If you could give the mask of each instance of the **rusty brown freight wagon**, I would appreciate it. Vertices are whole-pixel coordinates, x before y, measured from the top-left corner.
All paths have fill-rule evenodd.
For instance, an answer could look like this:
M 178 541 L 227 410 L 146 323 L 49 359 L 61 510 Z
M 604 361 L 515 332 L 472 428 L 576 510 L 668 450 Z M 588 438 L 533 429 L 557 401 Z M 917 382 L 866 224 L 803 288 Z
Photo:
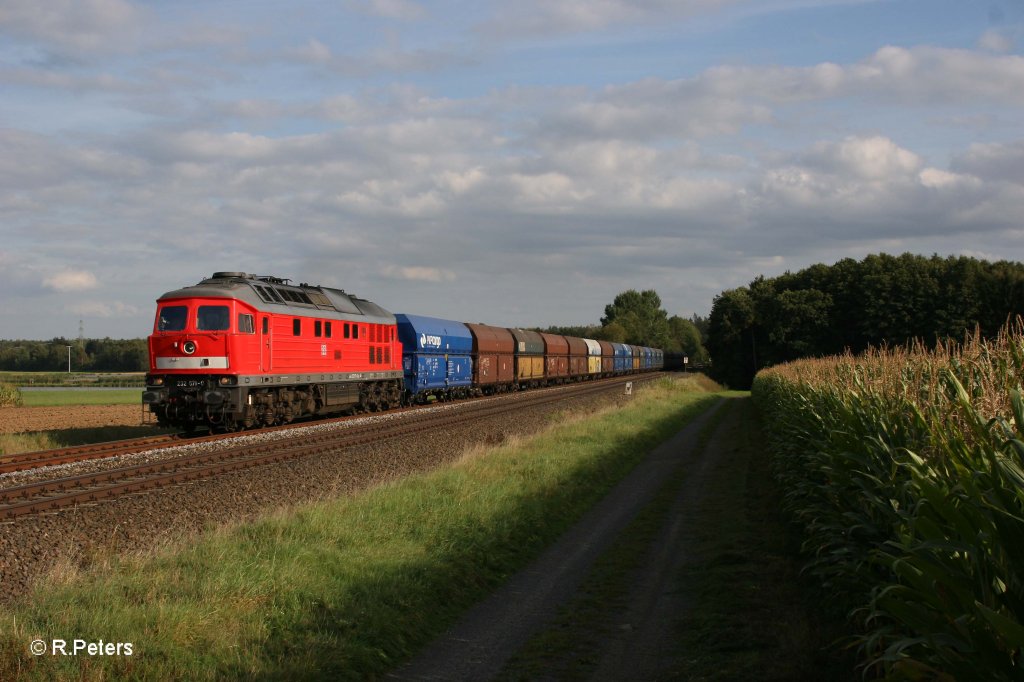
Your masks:
M 614 349 L 610 342 L 604 341 L 599 341 L 601 349 L 601 373 L 611 375 L 614 371 Z
M 473 384 L 488 394 L 512 385 L 515 381 L 514 366 L 514 357 L 515 341 L 508 329 L 479 324 L 465 323 L 472 335 Z
M 641 369 L 642 359 L 642 352 L 641 348 L 635 345 L 629 345 L 630 350 L 632 353 L 632 369 L 635 371 Z
M 566 380 L 569 374 L 569 344 L 564 336 L 545 333 L 538 333 L 544 343 L 545 365 L 545 377 L 549 382 L 558 383 Z
M 565 338 L 569 347 L 569 377 L 577 379 L 584 377 L 588 372 L 588 346 L 585 340 L 580 338 L 566 336 Z
M 520 384 L 536 383 L 544 380 L 545 363 L 544 358 L 544 342 L 539 333 L 527 330 L 511 328 L 508 330 L 515 339 L 515 357 L 516 379 Z

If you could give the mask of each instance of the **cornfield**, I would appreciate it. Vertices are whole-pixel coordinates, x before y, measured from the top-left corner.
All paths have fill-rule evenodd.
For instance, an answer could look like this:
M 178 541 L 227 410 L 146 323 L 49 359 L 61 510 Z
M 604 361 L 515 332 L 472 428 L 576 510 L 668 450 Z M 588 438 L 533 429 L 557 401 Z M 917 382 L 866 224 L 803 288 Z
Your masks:
M 15 386 L 4 383 L 0 383 L 0 407 L 5 406 L 20 406 L 22 403 L 21 391 Z
M 800 361 L 762 371 L 755 380 L 752 392 L 765 420 L 775 475 L 782 486 L 785 510 L 803 530 L 809 570 L 849 613 L 866 676 L 918 680 L 1018 680 L 1024 678 L 1021 655 L 1024 644 L 1024 400 L 1020 394 L 1024 364 L 1024 326 L 1019 319 L 992 341 L 971 335 L 962 343 L 873 350 L 865 354 Z

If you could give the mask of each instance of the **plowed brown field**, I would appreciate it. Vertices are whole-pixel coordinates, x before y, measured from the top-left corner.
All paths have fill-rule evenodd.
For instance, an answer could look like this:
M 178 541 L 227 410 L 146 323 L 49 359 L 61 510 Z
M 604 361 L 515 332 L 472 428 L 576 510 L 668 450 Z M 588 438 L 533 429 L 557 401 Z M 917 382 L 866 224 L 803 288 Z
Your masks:
M 143 416 L 141 405 L 104 405 L 98 406 L 46 407 L 0 407 L 0 433 L 8 434 L 25 432 L 59 430 L 78 428 L 92 428 L 108 426 L 134 426 L 142 424 Z M 147 415 L 149 420 L 153 420 L 152 415 Z

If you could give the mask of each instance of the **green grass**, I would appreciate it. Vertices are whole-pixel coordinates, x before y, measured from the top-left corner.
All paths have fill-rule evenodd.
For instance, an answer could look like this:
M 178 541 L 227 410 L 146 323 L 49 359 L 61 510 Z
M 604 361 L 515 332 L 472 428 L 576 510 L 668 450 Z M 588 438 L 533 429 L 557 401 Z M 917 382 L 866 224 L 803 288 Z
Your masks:
M 9 434 L 0 434 L 0 455 L 8 455 L 118 440 L 163 434 L 176 433 L 175 429 L 161 428 L 154 423 L 135 426 L 111 426 L 78 428 L 50 431 Z
M 22 401 L 23 406 L 30 407 L 56 406 L 141 404 L 142 390 L 138 389 L 127 389 L 93 390 L 84 389 L 76 390 L 43 390 L 21 391 Z
M 36 372 L 0 371 L 0 383 L 8 383 L 21 386 L 135 386 L 142 387 L 144 380 L 145 372 Z
M 101 559 L 102 571 L 53 575 L 25 600 L 0 612 L 0 679 L 221 679 L 225 678 L 360 679 L 382 675 L 450 625 L 461 612 L 534 557 L 625 475 L 645 454 L 710 405 L 715 398 L 687 380 L 662 382 L 638 392 L 629 407 L 581 421 L 564 418 L 549 432 L 523 442 L 468 454 L 458 464 L 380 487 L 353 497 L 309 505 L 261 521 L 224 529 L 156 556 Z M 75 638 L 134 643 L 132 657 L 32 657 L 26 649 L 32 639 Z

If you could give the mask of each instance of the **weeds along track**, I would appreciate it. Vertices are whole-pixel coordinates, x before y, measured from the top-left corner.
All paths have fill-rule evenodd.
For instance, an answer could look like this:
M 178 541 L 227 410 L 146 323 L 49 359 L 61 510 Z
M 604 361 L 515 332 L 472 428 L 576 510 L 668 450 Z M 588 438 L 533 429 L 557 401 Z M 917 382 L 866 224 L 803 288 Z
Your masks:
M 138 452 L 149 445 L 181 443 L 170 437 L 124 442 L 118 447 L 86 453 L 37 453 L 36 462 L 60 463 L 129 452 L 144 456 L 145 461 L 0 487 L 0 520 L 12 520 L 17 517 L 55 511 L 85 503 L 95 503 L 273 463 L 329 453 L 386 439 L 410 436 L 425 432 L 443 431 L 447 427 L 504 413 L 597 393 L 623 390 L 624 378 L 617 378 L 463 403 L 444 403 L 434 408 L 382 414 L 344 424 L 344 420 L 268 433 L 221 435 L 192 439 L 185 454 L 164 455 Z M 632 381 L 650 380 L 660 375 L 650 374 L 628 379 Z M 221 447 L 209 447 L 216 442 Z
M 179 437 L 172 435 L 158 435 L 146 437 L 83 445 L 72 447 L 14 454 L 0 457 L 0 474 L 29 470 L 44 467 L 134 453 L 162 445 L 170 446 L 180 443 Z

